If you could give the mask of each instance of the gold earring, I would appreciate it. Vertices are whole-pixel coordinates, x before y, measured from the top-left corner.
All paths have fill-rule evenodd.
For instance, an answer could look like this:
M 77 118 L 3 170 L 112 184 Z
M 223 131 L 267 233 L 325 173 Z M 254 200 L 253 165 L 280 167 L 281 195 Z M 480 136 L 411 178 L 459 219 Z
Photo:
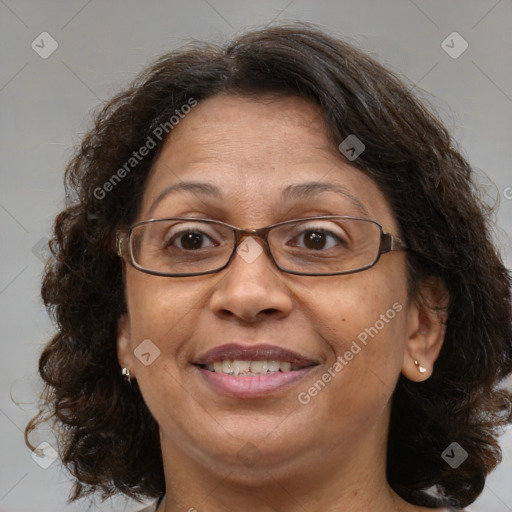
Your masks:
M 417 367 L 420 373 L 425 373 L 427 371 L 425 367 L 421 366 L 417 360 L 414 360 L 414 363 Z
M 123 367 L 122 370 L 122 375 L 125 376 L 125 380 L 129 383 L 131 382 L 131 373 L 129 369 L 125 367 Z

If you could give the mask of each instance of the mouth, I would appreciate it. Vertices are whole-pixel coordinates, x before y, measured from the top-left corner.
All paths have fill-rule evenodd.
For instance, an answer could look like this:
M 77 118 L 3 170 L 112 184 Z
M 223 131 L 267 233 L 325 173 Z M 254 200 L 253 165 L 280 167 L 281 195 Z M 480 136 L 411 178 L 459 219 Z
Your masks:
M 192 362 L 203 378 L 215 391 L 225 395 L 247 398 L 272 394 L 285 387 L 289 387 L 292 383 L 305 376 L 311 369 L 320 363 L 317 361 L 292 351 L 271 345 L 244 346 L 236 344 L 228 344 L 216 348 L 202 355 Z
M 285 372 L 296 371 L 311 365 L 302 366 L 294 365 L 289 361 L 265 360 L 254 361 L 244 360 L 233 360 L 225 359 L 221 361 L 217 361 L 212 364 L 198 366 L 211 372 L 220 373 L 228 375 L 241 376 L 257 376 L 266 375 L 277 372 Z

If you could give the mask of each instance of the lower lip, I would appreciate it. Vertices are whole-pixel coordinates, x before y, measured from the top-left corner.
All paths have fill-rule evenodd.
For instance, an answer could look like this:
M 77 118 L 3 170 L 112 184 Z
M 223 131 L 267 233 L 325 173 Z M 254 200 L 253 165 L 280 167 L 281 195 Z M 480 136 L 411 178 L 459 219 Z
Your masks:
M 285 372 L 273 372 L 266 375 L 256 376 L 236 376 L 214 372 L 195 366 L 200 374 L 213 389 L 218 392 L 225 395 L 241 398 L 251 398 L 255 397 L 268 396 L 288 387 L 302 378 L 312 370 L 314 366 L 307 367 L 297 370 Z

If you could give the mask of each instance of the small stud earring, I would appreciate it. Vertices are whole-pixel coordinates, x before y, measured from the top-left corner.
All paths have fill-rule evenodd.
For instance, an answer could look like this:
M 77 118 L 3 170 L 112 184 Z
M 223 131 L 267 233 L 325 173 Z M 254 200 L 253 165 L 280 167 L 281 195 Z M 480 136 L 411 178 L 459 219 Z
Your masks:
M 129 383 L 131 382 L 131 373 L 129 369 L 125 367 L 123 368 L 122 369 L 122 375 L 125 376 L 125 380 Z
M 417 367 L 420 373 L 425 373 L 427 371 L 425 367 L 421 366 L 417 360 L 414 360 L 414 363 Z

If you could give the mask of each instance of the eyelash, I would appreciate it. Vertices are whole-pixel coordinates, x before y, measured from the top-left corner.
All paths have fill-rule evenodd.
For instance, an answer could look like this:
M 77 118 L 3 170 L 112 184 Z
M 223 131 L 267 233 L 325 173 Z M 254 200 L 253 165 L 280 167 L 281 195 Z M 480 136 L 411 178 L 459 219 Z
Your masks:
M 292 240 L 298 239 L 308 232 L 313 232 L 315 233 L 329 236 L 336 240 L 342 244 L 346 243 L 338 236 L 334 232 L 324 228 L 312 226 L 306 226 L 305 228 L 294 236 Z M 164 245 L 167 247 L 173 246 L 173 242 L 180 239 L 184 234 L 191 234 L 191 233 L 203 236 L 213 240 L 213 238 L 203 231 L 196 229 L 189 228 L 191 229 L 183 229 L 178 232 L 173 234 L 168 240 L 164 240 Z M 180 246 L 178 249 L 182 249 Z

